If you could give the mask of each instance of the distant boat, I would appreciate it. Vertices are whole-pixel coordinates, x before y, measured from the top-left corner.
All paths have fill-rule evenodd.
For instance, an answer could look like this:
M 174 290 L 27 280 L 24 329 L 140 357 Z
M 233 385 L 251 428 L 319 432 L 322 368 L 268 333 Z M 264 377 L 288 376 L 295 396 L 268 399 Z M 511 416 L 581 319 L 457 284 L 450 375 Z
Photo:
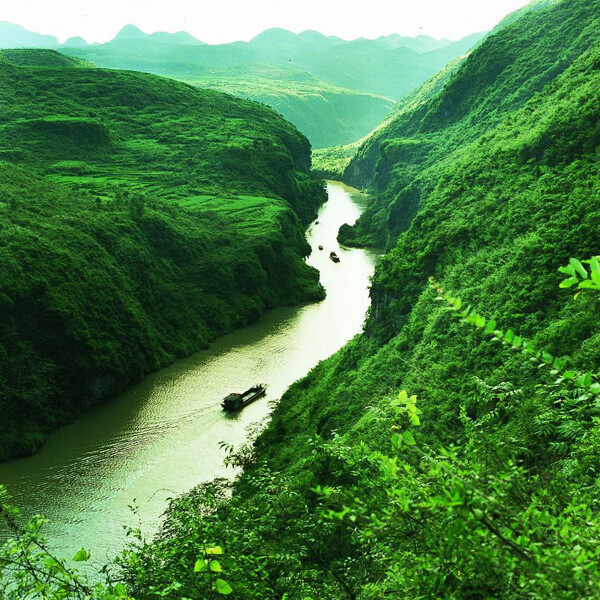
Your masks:
M 332 251 L 329 255 L 330 258 L 333 262 L 338 263 L 340 262 L 340 259 L 336 253 Z
M 262 396 L 266 393 L 267 385 L 265 384 L 258 384 L 241 393 L 232 393 L 225 397 L 222 402 L 222 407 L 225 412 L 234 412 L 241 409 Z
M 316 222 L 315 220 L 315 224 L 318 225 L 319 223 L 318 219 Z
M 323 246 L 321 245 L 319 245 L 318 248 L 319 250 L 323 250 Z

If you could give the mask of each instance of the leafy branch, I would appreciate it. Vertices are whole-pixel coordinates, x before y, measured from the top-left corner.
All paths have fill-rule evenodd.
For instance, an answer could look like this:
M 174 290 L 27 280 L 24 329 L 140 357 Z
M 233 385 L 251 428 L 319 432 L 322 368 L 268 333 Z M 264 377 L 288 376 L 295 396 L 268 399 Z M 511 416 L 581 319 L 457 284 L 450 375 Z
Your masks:
M 512 349 L 526 355 L 534 363 L 538 364 L 539 368 L 549 368 L 552 375 L 557 376 L 556 384 L 566 381 L 570 381 L 577 387 L 595 395 L 600 395 L 600 385 L 591 373 L 581 373 L 567 368 L 569 357 L 555 357 L 550 352 L 536 349 L 530 341 L 518 335 L 511 329 L 504 330 L 497 327 L 496 319 L 488 318 L 478 313 L 471 304 L 464 309 L 462 299 L 449 294 L 433 277 L 429 279 L 431 287 L 438 293 L 437 300 L 447 303 L 449 307 L 463 323 L 471 324 L 482 330 L 485 335 L 492 339 L 500 342 Z M 591 272 L 595 273 L 596 265 L 600 268 L 597 259 L 591 259 L 590 264 L 595 261 Z M 573 265 L 569 265 L 566 269 L 572 270 L 577 271 Z M 582 270 L 586 271 L 578 260 Z M 600 277 L 600 270 L 597 276 Z
M 594 257 L 588 260 L 580 261 L 572 257 L 567 266 L 558 268 L 560 272 L 569 276 L 560 283 L 560 288 L 567 289 L 576 286 L 579 290 L 575 295 L 576 299 L 583 290 L 589 289 L 597 291 L 600 291 L 600 257 Z

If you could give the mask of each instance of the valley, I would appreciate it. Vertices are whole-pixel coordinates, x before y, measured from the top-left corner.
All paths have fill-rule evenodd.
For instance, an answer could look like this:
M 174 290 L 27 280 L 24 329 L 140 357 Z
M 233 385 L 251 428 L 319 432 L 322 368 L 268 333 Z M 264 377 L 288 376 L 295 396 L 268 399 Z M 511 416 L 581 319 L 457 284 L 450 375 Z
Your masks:
M 9 599 L 176 600 L 229 596 L 243 600 L 341 600 L 418 599 L 593 600 L 600 596 L 599 486 L 600 431 L 600 3 L 595 0 L 536 0 L 505 16 L 491 31 L 455 40 L 393 35 L 356 39 L 271 28 L 247 41 L 211 46 L 185 32 L 149 34 L 131 25 L 103 44 L 37 38 L 41 48 L 0 50 L 0 409 L 2 458 L 40 452 L 0 464 L 0 508 L 11 541 L 0 548 L 0 593 Z M 270 383 L 266 396 L 229 417 L 220 410 L 221 398 L 259 382 Z M 31 32 L 4 26 L 0 34 L 30 40 Z M 31 515 L 48 512 L 50 524 Z

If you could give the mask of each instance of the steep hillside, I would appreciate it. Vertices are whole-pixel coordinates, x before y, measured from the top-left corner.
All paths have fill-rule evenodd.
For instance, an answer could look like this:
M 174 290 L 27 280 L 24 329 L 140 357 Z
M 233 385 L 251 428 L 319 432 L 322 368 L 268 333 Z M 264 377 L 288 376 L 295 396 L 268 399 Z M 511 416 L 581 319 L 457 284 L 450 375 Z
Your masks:
M 316 175 L 337 180 L 343 180 L 347 168 L 362 146 L 366 145 L 368 140 L 392 122 L 400 115 L 415 110 L 437 96 L 441 90 L 459 68 L 467 57 L 463 56 L 454 60 L 422 85 L 393 106 L 384 120 L 380 122 L 376 128 L 360 139 L 352 143 L 318 149 L 313 153 L 313 171 Z
M 247 470 L 234 487 L 233 500 L 223 482 L 201 487 L 173 503 L 160 537 L 122 559 L 133 594 L 143 599 L 177 581 L 180 598 L 210 593 L 209 550 L 218 544 L 223 577 L 239 598 L 441 598 L 449 600 L 477 598 L 591 600 L 600 594 L 598 478 L 600 455 L 598 409 L 600 358 L 600 325 L 597 319 L 600 263 L 571 263 L 569 286 L 584 277 L 588 288 L 576 299 L 558 285 L 565 276 L 556 271 L 573 257 L 588 258 L 600 254 L 600 46 L 596 37 L 599 4 L 581 0 L 568 0 L 532 13 L 525 12 L 474 52 L 444 91 L 417 116 L 403 115 L 403 131 L 437 131 L 442 148 L 432 145 L 427 192 L 374 276 L 371 309 L 364 333 L 290 389 L 275 409 L 271 423 L 252 448 L 243 449 L 232 460 Z M 472 74 L 475 94 L 453 95 L 465 72 Z M 456 133 L 456 123 L 470 123 L 476 131 L 481 118 L 485 134 Z M 393 188 L 408 167 L 388 168 L 387 186 Z M 521 53 L 499 72 L 498 64 L 514 43 Z M 463 299 L 463 319 L 450 308 L 446 293 Z M 505 111 L 493 99 L 500 90 L 507 92 Z M 477 86 L 489 87 L 488 98 Z M 520 54 L 529 47 L 528 61 Z M 427 282 L 434 276 L 437 290 Z
M 15 66 L 11 52 L 0 60 L 0 194 L 0 374 L 0 459 L 33 451 L 53 428 L 154 370 L 205 345 L 216 336 L 247 323 L 271 306 L 323 298 L 317 275 L 302 259 L 310 250 L 305 241 L 301 221 L 308 222 L 325 196 L 322 185 L 309 177 L 310 143 L 276 113 L 258 104 L 149 75 L 82 68 Z M 56 55 L 32 51 L 29 57 L 18 53 L 20 64 L 55 64 Z
M 545 9 L 537 3 L 511 24 L 503 24 L 473 51 L 471 56 L 437 95 L 426 103 L 398 110 L 394 119 L 368 139 L 347 168 L 343 179 L 355 185 L 372 189 L 377 195 L 377 201 L 358 223 L 354 231 L 346 229 L 341 236 L 345 243 L 391 245 L 399 233 L 407 228 L 415 212 L 437 181 L 439 164 L 494 127 L 509 115 L 520 108 L 572 64 L 574 60 L 600 39 L 598 2 L 576 2 L 572 4 L 551 2 Z
M 189 82 L 195 85 L 218 90 L 260 102 L 273 108 L 292 123 L 310 139 L 313 148 L 320 148 L 334 144 L 339 145 L 350 143 L 369 133 L 375 124 L 385 118 L 394 104 L 391 99 L 377 95 L 341 88 L 317 79 L 308 73 L 301 73 L 292 69 L 281 67 L 255 67 L 224 70 L 221 74 L 214 73 L 204 78 Z

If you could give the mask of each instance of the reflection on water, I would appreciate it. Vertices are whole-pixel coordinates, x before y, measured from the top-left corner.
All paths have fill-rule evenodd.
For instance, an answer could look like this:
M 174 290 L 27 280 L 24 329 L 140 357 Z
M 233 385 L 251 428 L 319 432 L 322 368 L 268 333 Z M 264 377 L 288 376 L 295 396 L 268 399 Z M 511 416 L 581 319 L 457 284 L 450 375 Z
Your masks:
M 269 401 L 278 398 L 292 382 L 306 374 L 319 361 L 331 355 L 361 330 L 368 303 L 368 282 L 377 256 L 366 251 L 340 248 L 335 239 L 341 223 L 353 223 L 364 209 L 365 197 L 339 183 L 328 183 L 329 199 L 306 234 L 314 251 L 307 261 L 320 270 L 328 298 L 319 304 L 271 310 L 257 322 L 215 341 L 210 348 L 147 377 L 117 398 L 98 407 L 53 435 L 39 453 L 32 457 L 0 464 L 0 483 L 6 484 L 13 498 L 26 514 L 43 513 L 52 520 L 46 531 L 55 550 L 69 555 L 83 545 L 93 548 L 95 561 L 102 562 L 123 547 L 123 526 L 138 523 L 128 507 L 135 499 L 146 534 L 155 531 L 168 498 L 180 494 L 202 481 L 232 474 L 223 465 L 224 454 L 219 445 L 221 441 L 238 446 L 246 439 L 248 425 L 265 420 L 269 413 Z M 220 408 L 220 399 L 232 391 L 242 391 L 258 381 L 269 383 L 268 394 L 229 419 Z M 335 265 L 328 256 L 333 249 L 342 261 Z

